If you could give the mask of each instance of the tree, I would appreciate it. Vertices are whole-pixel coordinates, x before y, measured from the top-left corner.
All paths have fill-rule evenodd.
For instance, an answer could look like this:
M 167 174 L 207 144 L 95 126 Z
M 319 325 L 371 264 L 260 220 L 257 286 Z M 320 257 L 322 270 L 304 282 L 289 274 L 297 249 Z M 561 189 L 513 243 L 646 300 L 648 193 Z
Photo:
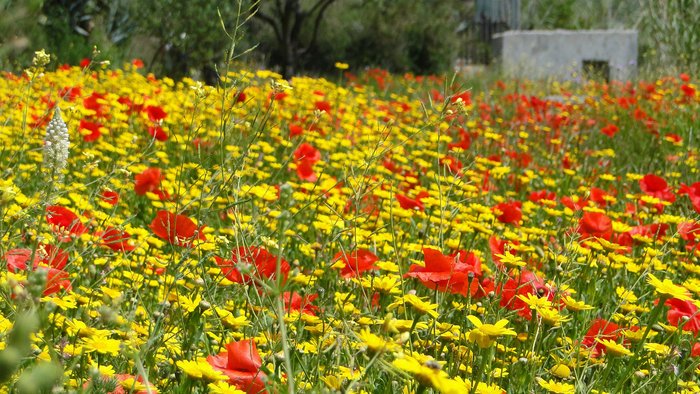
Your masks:
M 238 1 L 208 0 L 142 0 L 132 2 L 139 33 L 155 44 L 152 59 L 146 59 L 150 67 L 157 66 L 152 71 L 163 73 L 174 78 L 189 76 L 192 70 L 199 70 L 208 84 L 215 84 L 219 81 L 215 66 L 224 59 L 224 52 L 230 48 L 231 38 L 223 31 L 222 24 L 229 28 L 235 24 L 238 16 L 239 6 Z
M 283 76 L 287 78 L 295 73 L 300 58 L 308 54 L 315 44 L 324 14 L 335 0 L 317 0 L 306 8 L 300 0 L 275 0 L 273 5 L 271 1 L 266 2 L 271 5 L 263 8 L 260 1 L 256 2 L 252 9 L 254 17 L 268 24 L 273 30 L 276 41 L 275 58 L 281 67 Z M 310 23 L 311 31 L 305 40 L 302 34 L 304 27 Z

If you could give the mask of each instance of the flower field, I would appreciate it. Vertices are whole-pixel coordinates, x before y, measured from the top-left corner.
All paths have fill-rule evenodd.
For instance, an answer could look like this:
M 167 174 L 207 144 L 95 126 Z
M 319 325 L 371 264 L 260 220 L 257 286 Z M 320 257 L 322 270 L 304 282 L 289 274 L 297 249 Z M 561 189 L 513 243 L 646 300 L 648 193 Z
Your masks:
M 218 88 L 146 75 L 137 63 L 113 71 L 92 63 L 43 71 L 40 63 L 21 76 L 5 73 L 0 79 L 0 297 L 0 380 L 6 392 L 175 393 L 267 393 L 298 392 L 365 393 L 699 392 L 700 385 L 700 137 L 697 129 L 700 94 L 687 74 L 636 83 L 538 83 L 498 80 L 482 91 L 444 77 L 397 76 L 378 70 L 343 75 L 337 83 L 301 76 L 286 82 L 270 71 L 229 71 Z

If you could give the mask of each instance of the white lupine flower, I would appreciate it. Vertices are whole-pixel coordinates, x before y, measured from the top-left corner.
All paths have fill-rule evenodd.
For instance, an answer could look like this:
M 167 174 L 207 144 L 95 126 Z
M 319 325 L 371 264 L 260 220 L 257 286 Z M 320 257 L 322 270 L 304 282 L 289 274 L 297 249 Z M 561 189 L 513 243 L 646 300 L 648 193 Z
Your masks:
M 66 166 L 69 153 L 69 136 L 67 126 L 61 116 L 60 109 L 56 107 L 53 117 L 48 124 L 44 141 L 44 153 L 43 157 L 44 163 L 44 167 L 51 172 L 59 175 Z

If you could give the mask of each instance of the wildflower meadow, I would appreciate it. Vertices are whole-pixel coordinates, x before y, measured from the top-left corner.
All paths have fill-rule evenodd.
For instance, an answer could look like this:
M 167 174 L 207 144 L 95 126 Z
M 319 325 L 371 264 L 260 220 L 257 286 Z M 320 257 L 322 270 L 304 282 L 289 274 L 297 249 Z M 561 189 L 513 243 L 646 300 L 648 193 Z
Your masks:
M 148 393 L 700 393 L 700 138 L 698 131 L 700 95 L 693 75 L 670 75 L 656 80 L 630 82 L 493 80 L 478 87 L 451 76 L 394 75 L 375 68 L 352 74 L 339 62 L 336 78 L 295 77 L 285 81 L 272 71 L 225 70 L 217 87 L 147 74 L 140 60 L 116 69 L 94 61 L 48 68 L 50 57 L 39 51 L 32 67 L 19 74 L 4 72 L 0 77 L 0 378 L 1 392 Z

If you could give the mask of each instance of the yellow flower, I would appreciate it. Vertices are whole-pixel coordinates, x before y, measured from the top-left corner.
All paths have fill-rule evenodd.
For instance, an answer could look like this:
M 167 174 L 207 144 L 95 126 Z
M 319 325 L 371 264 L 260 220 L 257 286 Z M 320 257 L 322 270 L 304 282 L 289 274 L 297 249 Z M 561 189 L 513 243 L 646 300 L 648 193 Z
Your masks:
M 345 70 L 349 68 L 349 65 L 346 63 L 340 62 L 336 62 L 334 67 L 340 70 Z
M 595 309 L 591 305 L 587 305 L 585 302 L 576 300 L 574 299 L 570 296 L 566 296 L 566 297 L 562 299 L 568 309 L 573 312 Z
M 514 336 L 518 334 L 515 331 L 505 328 L 509 321 L 505 319 L 500 320 L 494 324 L 483 324 L 476 316 L 470 315 L 466 317 L 476 328 L 471 330 L 468 338 L 470 342 L 475 342 L 482 348 L 486 348 L 492 345 L 494 341 L 497 337 L 505 335 L 508 336 Z
M 550 373 L 555 376 L 562 379 L 568 379 L 571 374 L 571 369 L 567 365 L 560 363 L 555 365 L 550 369 Z
M 401 292 L 399 286 L 401 279 L 399 275 L 389 274 L 391 275 L 384 275 L 377 277 L 362 277 L 359 281 L 363 288 L 370 289 L 384 293 L 393 294 L 397 294 Z M 354 281 L 358 281 L 356 278 Z
M 605 339 L 595 338 L 596 341 L 601 344 L 606 348 L 605 353 L 610 356 L 631 356 L 634 354 L 622 345 L 610 340 Z
M 235 386 L 230 385 L 226 382 L 222 381 L 218 381 L 216 382 L 210 383 L 206 386 L 209 388 L 209 392 L 213 394 L 244 394 L 245 392 L 239 389 Z
M 687 289 L 681 286 L 675 285 L 671 280 L 665 279 L 662 281 L 660 280 L 652 274 L 648 274 L 647 282 L 655 288 L 656 292 L 664 296 L 668 296 L 672 298 L 676 298 L 682 301 L 686 301 L 691 300 L 691 296 Z
M 406 304 L 411 305 L 414 309 L 423 314 L 428 314 L 434 318 L 438 318 L 438 313 L 437 311 L 438 305 L 425 301 L 416 295 L 414 294 L 407 294 L 401 297 L 397 297 L 395 302 L 387 306 L 387 310 L 391 311 L 397 308 L 402 307 Z
M 139 381 L 132 377 L 130 377 L 123 380 L 119 381 L 120 386 L 125 389 L 129 392 L 144 392 L 148 389 L 147 385 Z
M 552 380 L 546 381 L 538 376 L 537 380 L 538 384 L 549 392 L 551 393 L 564 394 L 575 394 L 575 386 L 570 384 L 560 382 L 556 382 Z
M 384 339 L 372 333 L 367 329 L 362 329 L 358 335 L 358 336 L 362 343 L 362 346 L 368 350 L 371 354 L 379 353 L 387 351 L 395 351 L 400 350 L 400 346 L 393 342 L 384 340 Z
M 544 322 L 551 325 L 555 327 L 559 327 L 562 322 L 566 322 L 572 319 L 571 318 L 560 314 L 559 310 L 552 308 L 541 308 L 537 309 L 538 316 L 540 316 Z
M 664 357 L 668 356 L 672 353 L 672 349 L 670 346 L 662 344 L 656 343 L 645 343 L 643 348 Z
M 443 385 L 443 381 L 448 379 L 447 374 L 441 370 L 441 366 L 435 360 L 429 359 L 424 363 L 422 363 L 415 358 L 408 355 L 395 359 L 392 363 L 395 367 L 410 374 L 423 386 L 438 388 Z
M 510 251 L 505 251 L 505 254 L 496 254 L 496 256 L 500 258 L 501 263 L 503 263 L 506 267 L 513 268 L 523 267 L 527 264 L 519 257 L 511 254 Z
M 102 354 L 109 354 L 113 356 L 117 356 L 119 354 L 121 341 L 117 340 L 111 339 L 105 337 L 99 336 L 91 336 L 83 339 L 81 344 L 83 349 L 86 353 L 90 353 L 95 351 Z
M 176 364 L 184 373 L 193 378 L 202 379 L 209 381 L 223 381 L 228 380 L 228 377 L 220 371 L 216 370 L 207 362 L 205 358 L 201 358 L 192 361 L 186 360 L 177 361 Z
M 634 331 L 627 329 L 629 330 L 626 330 L 622 331 L 622 335 L 627 339 L 633 342 L 638 342 L 642 340 L 644 334 L 644 330 L 640 330 Z M 647 334 L 647 338 L 650 338 L 657 335 L 658 333 L 652 330 Z
M 552 308 L 552 304 L 547 298 L 543 297 L 539 297 L 531 293 L 528 293 L 524 295 L 518 295 L 517 298 L 524 302 L 533 310 L 537 311 L 541 309 L 548 309 Z

